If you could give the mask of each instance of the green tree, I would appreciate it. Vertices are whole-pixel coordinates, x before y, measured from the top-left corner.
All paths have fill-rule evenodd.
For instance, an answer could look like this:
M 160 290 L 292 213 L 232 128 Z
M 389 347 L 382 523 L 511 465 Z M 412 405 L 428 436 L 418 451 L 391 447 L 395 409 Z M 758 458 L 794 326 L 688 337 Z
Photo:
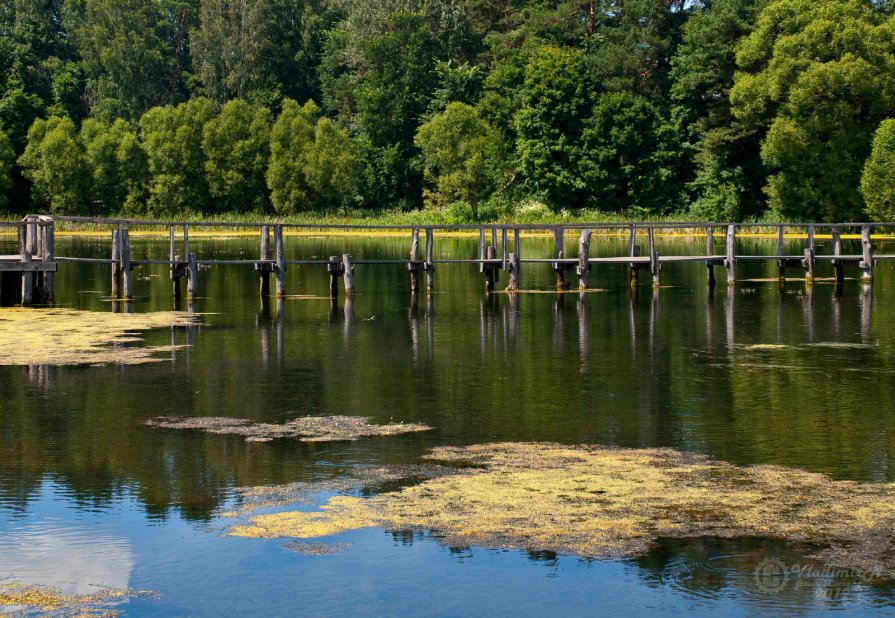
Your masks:
M 152 107 L 175 103 L 186 97 L 185 75 L 190 65 L 188 34 L 196 19 L 195 2 L 182 0 L 69 0 L 65 13 L 65 25 L 81 58 L 87 84 L 87 95 L 93 114 L 108 119 L 119 117 L 135 119 Z
M 765 207 L 766 198 L 762 190 L 766 175 L 760 156 L 760 140 L 752 133 L 744 131 L 731 113 L 730 90 L 733 84 L 736 65 L 735 47 L 738 41 L 752 30 L 760 7 L 765 0 L 714 0 L 692 14 L 683 29 L 683 39 L 671 63 L 671 88 L 672 114 L 683 152 L 682 163 L 679 173 L 683 180 L 688 182 L 692 203 L 690 211 L 703 218 L 713 220 L 734 220 L 759 214 Z
M 500 134 L 488 123 L 480 117 L 475 108 L 460 102 L 454 102 L 419 128 L 415 140 L 422 153 L 425 177 L 435 185 L 435 191 L 426 191 L 426 202 L 437 207 L 463 200 L 471 205 L 474 218 L 478 219 L 478 203 L 499 188 L 502 181 L 504 168 Z
M 176 106 L 163 106 L 150 109 L 140 120 L 141 142 L 146 153 L 149 174 L 148 197 L 148 212 L 155 214 L 170 214 L 188 212 L 202 212 L 209 208 L 209 194 L 205 170 L 205 156 L 202 146 L 204 125 L 216 114 L 215 105 L 209 99 L 197 98 Z
M 766 186 L 771 207 L 783 217 L 831 220 L 861 218 L 864 205 L 859 189 L 864 162 L 870 152 L 873 133 L 895 104 L 895 21 L 878 12 L 862 0 L 774 0 L 761 11 L 755 31 L 740 44 L 737 56 L 738 72 L 731 92 L 732 112 L 745 128 L 762 136 L 761 157 L 772 173 Z
M 886 119 L 881 123 L 874 136 L 871 153 L 865 164 L 861 180 L 861 193 L 866 203 L 866 210 L 868 215 L 875 220 L 890 221 L 895 220 L 895 119 Z
M 678 198 L 677 186 L 673 179 L 672 163 L 674 159 L 671 132 L 660 116 L 659 110 L 645 98 L 628 93 L 606 93 L 599 98 L 586 122 L 582 137 L 582 177 L 592 195 L 593 204 L 604 211 L 627 212 L 631 209 L 652 214 L 666 212 L 674 207 Z
M 528 185 L 533 191 L 546 197 L 554 204 L 565 207 L 580 207 L 589 194 L 589 188 L 580 173 L 581 159 L 580 139 L 585 119 L 589 116 L 593 101 L 584 55 L 577 49 L 546 46 L 538 51 L 526 66 L 521 106 L 515 118 L 515 126 L 517 133 L 517 149 L 523 174 Z
M 32 182 L 32 199 L 37 208 L 48 208 L 56 214 L 83 214 L 87 201 L 89 171 L 74 122 L 69 117 L 52 117 L 46 120 L 36 119 L 28 134 L 28 144 L 18 162 L 22 168 L 24 176 Z
M 0 130 L 0 211 L 5 210 L 9 204 L 9 194 L 14 185 L 12 173 L 15 160 L 15 154 L 9 138 L 6 133 Z
M 288 98 L 271 131 L 270 158 L 267 179 L 273 205 L 277 212 L 285 213 L 322 208 L 336 208 L 357 203 L 357 196 L 361 171 L 361 163 L 347 132 L 334 126 L 330 120 L 323 117 L 320 109 L 312 100 L 301 106 Z
M 130 196 L 137 182 L 146 180 L 145 157 L 138 156 L 138 165 L 133 165 L 131 145 L 136 143 L 136 135 L 130 123 L 122 119 L 117 119 L 109 125 L 95 118 L 87 118 L 81 126 L 80 140 L 84 148 L 86 164 L 90 172 L 90 197 L 93 203 L 92 212 L 117 213 L 125 209 L 133 200 L 140 199 L 141 195 Z
M 202 145 L 205 156 L 205 166 L 209 190 L 216 211 L 266 211 L 269 203 L 265 178 L 269 157 L 271 122 L 270 111 L 265 107 L 252 105 L 241 99 L 233 99 L 223 106 L 219 115 L 208 121 L 204 127 Z

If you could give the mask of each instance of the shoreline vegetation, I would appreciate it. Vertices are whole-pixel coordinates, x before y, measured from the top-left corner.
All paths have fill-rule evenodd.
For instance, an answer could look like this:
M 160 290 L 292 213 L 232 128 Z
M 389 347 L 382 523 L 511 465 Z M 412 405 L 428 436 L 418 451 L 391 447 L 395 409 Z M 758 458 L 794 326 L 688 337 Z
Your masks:
M 339 0 L 176 1 L 48 0 L 36 3 L 12 2 L 0 14 L 0 211 L 184 219 L 254 213 L 313 221 L 354 217 L 370 208 L 373 220 L 428 223 L 655 220 L 741 220 L 880 221 L 895 216 L 895 4 L 865 0 L 623 0 L 607 3 L 580 1 L 417 0 L 362 3 Z
M 423 210 L 406 211 L 388 210 L 354 210 L 335 213 L 302 213 L 282 217 L 268 214 L 231 212 L 208 216 L 194 214 L 168 219 L 137 218 L 123 213 L 106 217 L 110 219 L 130 221 L 130 236 L 147 237 L 167 237 L 171 225 L 175 226 L 175 233 L 179 233 L 182 225 L 189 224 L 191 236 L 214 237 L 254 236 L 258 233 L 254 226 L 281 224 L 287 226 L 284 230 L 285 236 L 403 236 L 414 227 L 465 225 L 480 226 L 572 226 L 593 225 L 594 235 L 628 236 L 631 224 L 641 228 L 654 226 L 659 237 L 705 237 L 705 225 L 712 222 L 717 237 L 722 236 L 728 221 L 707 221 L 682 215 L 658 216 L 634 220 L 621 215 L 588 211 L 554 213 L 548 210 L 535 217 L 503 217 L 485 221 L 470 222 L 454 220 L 448 213 Z M 815 222 L 783 221 L 764 218 L 738 221 L 737 236 L 745 238 L 777 238 L 776 228 L 766 226 L 784 225 L 785 237 L 792 239 L 807 238 L 806 226 Z M 56 221 L 56 236 L 92 236 L 109 234 L 109 223 Z M 449 229 L 438 232 L 440 236 L 470 236 L 479 234 L 477 229 Z M 552 234 L 551 229 L 522 229 L 523 236 L 546 236 Z M 21 221 L 21 216 L 0 213 L 0 221 L 14 223 Z M 15 228 L 0 228 L 0 237 L 14 237 L 17 233 Z M 824 227 L 815 231 L 815 239 L 827 239 L 831 237 Z M 895 235 L 895 231 L 880 230 L 873 233 L 875 238 Z M 860 239 L 860 232 L 842 234 L 842 239 Z M 613 228 L 599 226 L 627 226 Z M 675 226 L 663 229 L 662 225 Z

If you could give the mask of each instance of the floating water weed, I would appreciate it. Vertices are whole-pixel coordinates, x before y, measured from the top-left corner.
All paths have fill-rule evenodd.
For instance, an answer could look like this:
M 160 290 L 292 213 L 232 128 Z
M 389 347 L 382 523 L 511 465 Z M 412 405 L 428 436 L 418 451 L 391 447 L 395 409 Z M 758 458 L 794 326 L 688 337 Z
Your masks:
M 118 612 L 104 607 L 111 602 L 138 597 L 146 598 L 156 596 L 151 591 L 105 590 L 90 595 L 64 595 L 50 588 L 16 583 L 0 583 L 0 613 L 4 613 L 4 608 L 22 609 L 27 612 L 53 613 L 57 615 L 74 616 L 117 616 Z
M 451 544 L 547 551 L 590 557 L 625 557 L 643 554 L 658 538 L 723 537 L 763 537 L 821 544 L 829 548 L 818 557 L 833 566 L 861 564 L 883 577 L 895 577 L 895 552 L 876 550 L 895 541 L 895 484 L 836 481 L 820 474 L 769 465 L 743 467 L 669 449 L 625 449 L 584 446 L 506 443 L 433 449 L 429 457 L 441 463 L 472 466 L 403 489 L 366 499 L 337 495 L 315 512 L 289 512 L 257 515 L 230 530 L 231 535 L 259 538 L 315 538 L 353 529 L 376 526 L 392 530 L 429 528 Z
M 49 309 L 2 308 L 0 312 L 0 365 L 67 365 L 90 364 L 138 364 L 161 361 L 155 354 L 172 350 L 170 346 L 149 347 L 137 345 L 142 342 L 140 335 L 142 331 L 159 328 L 195 326 L 197 318 L 186 313 L 176 312 L 162 312 L 139 314 L 91 312 L 57 308 Z
M 280 438 L 288 438 L 308 442 L 352 440 L 370 436 L 385 436 L 430 430 L 432 428 L 423 424 L 399 423 L 384 425 L 372 424 L 368 417 L 348 416 L 327 416 L 325 417 L 302 417 L 282 424 L 254 423 L 246 419 L 222 417 L 202 417 L 192 418 L 170 417 L 159 417 L 146 422 L 147 426 L 159 428 L 185 430 L 200 430 L 217 434 L 232 434 L 244 436 L 248 442 L 266 442 Z

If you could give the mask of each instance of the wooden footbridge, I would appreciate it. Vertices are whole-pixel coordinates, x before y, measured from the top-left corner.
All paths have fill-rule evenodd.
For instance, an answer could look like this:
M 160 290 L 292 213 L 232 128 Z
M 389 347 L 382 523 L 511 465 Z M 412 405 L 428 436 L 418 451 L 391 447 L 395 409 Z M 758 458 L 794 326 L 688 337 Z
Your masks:
M 93 263 L 111 268 L 111 297 L 128 298 L 133 296 L 132 270 L 141 265 L 158 264 L 169 266 L 175 298 L 181 297 L 183 279 L 188 302 L 198 294 L 200 265 L 250 267 L 259 273 L 261 295 L 270 295 L 270 275 L 275 278 L 275 293 L 279 297 L 286 295 L 286 272 L 290 265 L 324 266 L 330 274 L 330 297 L 338 297 L 341 278 L 347 296 L 354 295 L 354 266 L 359 265 L 404 265 L 409 272 L 409 289 L 416 294 L 421 288 L 422 275 L 428 293 L 435 291 L 435 268 L 451 264 L 477 264 L 487 290 L 495 290 L 501 270 L 507 276 L 507 292 L 521 291 L 523 264 L 546 264 L 554 271 L 558 290 L 568 288 L 571 276 L 577 277 L 577 288 L 587 289 L 597 266 L 620 265 L 630 269 L 632 286 L 638 284 L 640 271 L 649 272 L 657 288 L 663 267 L 679 263 L 705 263 L 709 286 L 715 286 L 715 267 L 723 268 L 728 286 L 735 285 L 735 269 L 737 262 L 759 260 L 776 262 L 782 281 L 788 268 L 803 270 L 806 283 L 814 281 L 816 263 L 829 262 L 833 267 L 837 284 L 843 284 L 845 266 L 858 268 L 862 283 L 871 284 L 876 263 L 895 259 L 895 255 L 874 254 L 872 234 L 892 230 L 893 223 L 790 224 L 666 223 L 513 225 L 508 224 L 404 226 L 319 225 L 175 222 L 30 215 L 18 222 L 0 223 L 0 233 L 13 227 L 18 239 L 18 252 L 11 255 L 0 255 L 0 271 L 4 304 L 54 303 L 55 299 L 55 277 L 59 263 Z M 354 259 L 348 254 L 321 259 L 286 259 L 284 231 L 310 231 L 407 233 L 408 251 L 406 259 Z M 230 260 L 203 259 L 190 248 L 190 230 L 197 228 L 257 229 L 259 241 L 258 259 Z M 109 258 L 88 258 L 56 255 L 55 246 L 56 224 L 104 229 L 110 234 Z M 168 229 L 169 259 L 157 260 L 132 260 L 129 233 L 131 229 Z M 436 235 L 461 232 L 478 234 L 478 257 L 473 259 L 449 259 L 435 257 Z M 671 231 L 705 236 L 705 250 L 703 255 L 660 255 L 655 236 Z M 738 231 L 747 229 L 777 236 L 776 252 L 768 254 L 736 253 Z M 628 241 L 624 255 L 592 257 L 591 246 L 596 231 L 599 239 L 603 234 L 624 235 Z M 553 235 L 553 255 L 531 256 L 521 254 L 520 235 L 533 233 Z M 797 232 L 805 241 L 801 254 L 786 254 L 784 231 Z M 860 240 L 861 253 L 843 253 L 843 238 L 847 233 Z M 830 234 L 831 252 L 818 254 L 814 234 Z M 577 253 L 566 255 L 566 234 L 577 234 Z

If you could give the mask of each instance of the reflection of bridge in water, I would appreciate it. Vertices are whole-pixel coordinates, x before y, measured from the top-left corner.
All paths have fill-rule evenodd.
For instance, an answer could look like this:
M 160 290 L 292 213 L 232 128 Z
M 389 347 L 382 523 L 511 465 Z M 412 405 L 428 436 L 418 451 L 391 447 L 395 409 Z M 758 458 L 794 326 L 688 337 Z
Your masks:
M 844 285 L 844 267 L 858 267 L 862 283 L 871 284 L 875 265 L 895 258 L 892 254 L 874 254 L 873 235 L 886 234 L 895 224 L 842 223 L 838 224 L 637 223 L 619 224 L 386 226 L 219 223 L 190 223 L 29 215 L 20 222 L 0 224 L 4 228 L 17 230 L 19 253 L 0 256 L 3 304 L 54 303 L 56 278 L 59 263 L 93 263 L 111 269 L 111 297 L 126 299 L 133 297 L 133 268 L 146 265 L 168 266 L 175 298 L 182 296 L 181 281 L 185 280 L 187 302 L 198 296 L 200 266 L 227 266 L 251 268 L 259 274 L 261 296 L 271 295 L 270 276 L 275 277 L 277 298 L 286 294 L 286 271 L 293 265 L 325 267 L 330 276 L 329 296 L 336 299 L 342 282 L 347 297 L 355 294 L 355 265 L 402 265 L 408 270 L 410 291 L 419 293 L 423 274 L 427 293 L 435 290 L 435 268 L 458 264 L 477 265 L 488 291 L 494 290 L 501 272 L 505 272 L 508 293 L 521 291 L 523 265 L 545 265 L 553 269 L 557 289 L 569 289 L 573 272 L 579 289 L 591 288 L 597 266 L 612 265 L 630 268 L 632 287 L 638 284 L 640 271 L 650 272 L 653 288 L 658 288 L 663 267 L 693 262 L 705 264 L 709 287 L 715 286 L 715 267 L 724 269 L 728 286 L 734 286 L 737 263 L 753 261 L 769 261 L 777 263 L 780 280 L 785 280 L 788 269 L 800 269 L 807 284 L 814 282 L 817 263 L 831 263 L 837 286 Z M 286 236 L 313 230 L 332 232 L 408 234 L 408 257 L 399 259 L 356 259 L 350 254 L 313 259 L 286 259 Z M 190 248 L 191 227 L 258 230 L 259 248 L 258 259 L 204 259 Z M 55 247 L 56 223 L 105 229 L 110 233 L 109 258 L 88 258 L 56 255 Z M 167 229 L 169 242 L 169 257 L 159 260 L 131 259 L 130 229 Z M 435 250 L 435 235 L 460 232 L 478 234 L 478 257 L 467 259 L 439 256 Z M 705 236 L 705 252 L 695 255 L 661 255 L 655 238 L 667 233 Z M 766 254 L 737 251 L 737 238 L 745 233 L 759 233 L 776 239 L 775 252 Z M 552 255 L 522 255 L 522 235 L 553 235 Z M 593 238 L 627 238 L 624 255 L 591 255 Z M 804 239 L 801 254 L 786 253 L 786 237 Z M 830 238 L 831 253 L 818 253 L 816 238 Z M 843 240 L 860 240 L 860 252 L 845 253 Z M 574 232 L 578 239 L 565 240 Z
M 828 296 L 829 307 L 818 309 L 814 290 L 811 286 L 793 295 L 793 288 L 781 285 L 776 292 L 774 337 L 762 344 L 783 345 L 789 340 L 785 335 L 787 326 L 784 311 L 785 303 L 800 302 L 804 333 L 798 339 L 807 345 L 841 340 L 843 303 L 856 301 L 859 313 L 848 326 L 859 326 L 858 343 L 868 345 L 873 344 L 872 323 L 873 293 L 871 285 L 863 285 L 860 293 L 847 301 L 837 294 Z M 527 297 L 521 294 L 489 294 L 480 301 L 478 333 L 480 356 L 498 358 L 518 354 Z M 566 355 L 571 329 L 578 331 L 570 338 L 577 341 L 581 371 L 586 372 L 594 350 L 592 327 L 591 293 L 583 291 L 578 293 L 557 293 L 552 303 L 552 343 L 557 353 Z M 279 298 L 273 303 L 262 298 L 255 320 L 259 340 L 261 368 L 283 367 L 289 326 L 285 299 Z M 753 338 L 740 336 L 743 326 L 736 321 L 737 294 L 728 294 L 719 301 L 709 290 L 704 303 L 705 341 L 709 350 L 723 345 L 731 354 L 740 344 L 749 345 Z M 434 296 L 428 295 L 423 299 L 414 294 L 405 316 L 413 365 L 433 361 L 436 353 L 435 327 L 438 321 Z M 662 292 L 656 290 L 646 299 L 635 293 L 630 296 L 626 309 L 629 332 L 629 348 L 633 354 L 644 345 L 651 351 L 661 339 L 663 326 L 660 322 Z M 354 298 L 348 297 L 341 304 L 336 298 L 330 301 L 329 323 L 340 329 L 347 343 L 361 321 L 354 316 Z M 195 325 L 185 328 L 172 328 L 170 360 L 173 364 L 180 358 L 190 365 L 190 349 L 200 336 L 201 326 Z M 55 368 L 34 366 L 26 369 L 31 384 L 44 386 L 55 382 Z M 819 337 L 816 332 L 815 322 L 818 315 L 827 317 Z

